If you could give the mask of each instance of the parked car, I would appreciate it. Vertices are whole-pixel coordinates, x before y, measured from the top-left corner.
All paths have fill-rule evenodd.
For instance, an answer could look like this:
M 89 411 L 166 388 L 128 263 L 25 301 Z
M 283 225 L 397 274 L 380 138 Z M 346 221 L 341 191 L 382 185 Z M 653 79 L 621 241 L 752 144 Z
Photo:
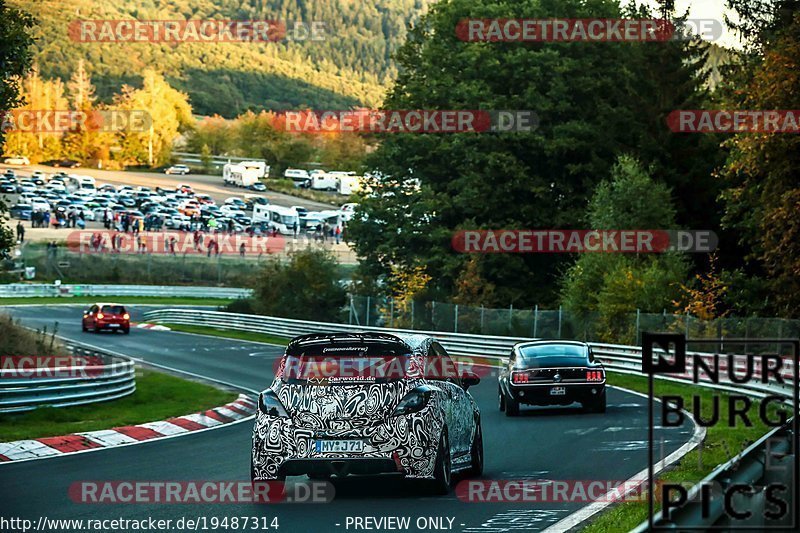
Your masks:
M 181 164 L 177 164 L 169 167 L 165 170 L 165 174 L 174 175 L 186 175 L 190 173 L 190 168 L 186 165 Z
M 78 161 L 69 159 L 57 159 L 53 160 L 50 160 L 43 163 L 45 165 L 51 166 L 57 168 L 67 168 L 72 169 L 77 168 L 81 165 Z
M 13 155 L 14 156 L 7 157 L 3 160 L 4 164 L 17 165 L 30 165 L 30 162 L 28 158 L 23 156 Z
M 9 213 L 11 217 L 16 219 L 23 220 L 30 220 L 32 216 L 33 209 L 32 205 L 28 204 L 16 204 L 10 208 Z

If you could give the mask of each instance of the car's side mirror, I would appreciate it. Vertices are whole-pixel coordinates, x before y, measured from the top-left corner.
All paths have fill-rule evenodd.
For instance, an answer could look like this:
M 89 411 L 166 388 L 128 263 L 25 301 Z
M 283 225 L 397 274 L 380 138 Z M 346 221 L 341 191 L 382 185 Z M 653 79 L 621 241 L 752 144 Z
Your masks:
M 464 389 L 467 390 L 469 387 L 477 385 L 480 383 L 480 377 L 476 375 L 476 374 L 472 372 L 467 371 L 463 373 L 461 378 L 461 382 Z

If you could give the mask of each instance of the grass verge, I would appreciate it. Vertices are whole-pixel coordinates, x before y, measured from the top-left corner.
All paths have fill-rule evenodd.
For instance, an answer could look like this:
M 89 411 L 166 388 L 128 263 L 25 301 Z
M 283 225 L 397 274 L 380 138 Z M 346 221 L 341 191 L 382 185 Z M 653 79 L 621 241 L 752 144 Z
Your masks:
M 752 427 L 744 427 L 739 420 L 737 427 L 727 427 L 728 407 L 727 394 L 722 394 L 719 398 L 719 410 L 720 420 L 718 424 L 707 428 L 706 438 L 700 446 L 686 455 L 665 472 L 660 475 L 659 479 L 670 482 L 688 481 L 696 482 L 701 480 L 719 465 L 725 462 L 772 429 L 758 417 L 758 407 L 760 402 L 754 401 L 749 411 Z M 630 501 L 611 507 L 580 531 L 588 533 L 598 533 L 628 531 L 634 528 L 647 519 L 648 505 L 646 498 L 641 501 Z M 692 400 L 693 396 L 699 396 L 700 400 L 702 418 L 709 421 L 713 410 L 713 397 L 719 392 L 694 386 L 655 380 L 654 391 L 656 396 L 674 395 L 683 397 L 684 408 L 691 412 Z M 647 381 L 645 377 L 609 372 L 608 377 L 609 384 L 640 392 L 647 394 Z M 774 415 L 780 408 L 771 405 L 769 411 L 774 420 L 778 420 Z
M 187 325 L 167 323 L 159 323 L 171 328 L 172 330 L 181 332 L 208 335 L 226 338 L 259 342 L 284 346 L 288 345 L 289 339 L 263 334 L 244 331 L 232 330 L 226 330 L 203 326 Z
M 57 408 L 43 408 L 28 412 L 0 415 L 0 441 L 7 441 L 65 435 L 72 433 L 107 429 L 120 426 L 161 420 L 202 411 L 229 403 L 238 397 L 237 393 L 221 390 L 212 386 L 151 370 L 143 370 L 136 380 L 137 388 L 133 394 L 117 400 L 80 406 Z
M 71 297 L 22 297 L 0 298 L 0 306 L 9 305 L 30 304 L 34 305 L 94 303 L 102 301 L 107 301 L 125 304 L 186 305 L 209 306 L 222 306 L 230 304 L 233 300 L 229 299 L 207 298 L 156 297 L 144 296 L 120 296 L 116 297 L 106 296 L 73 296 Z

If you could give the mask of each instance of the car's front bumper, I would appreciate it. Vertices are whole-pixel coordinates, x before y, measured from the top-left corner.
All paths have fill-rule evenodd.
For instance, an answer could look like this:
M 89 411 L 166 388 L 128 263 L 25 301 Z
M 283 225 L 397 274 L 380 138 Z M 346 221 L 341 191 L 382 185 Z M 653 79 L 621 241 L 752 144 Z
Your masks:
M 410 478 L 432 479 L 438 443 L 444 423 L 432 408 L 428 407 L 419 412 L 401 416 L 394 416 L 373 425 L 346 429 L 321 431 L 299 426 L 290 418 L 271 417 L 258 412 L 254 428 L 252 453 L 253 475 L 256 480 L 266 480 L 288 475 L 321 474 L 325 475 L 398 473 Z M 364 440 L 363 452 L 333 453 L 316 452 L 315 442 L 320 439 Z

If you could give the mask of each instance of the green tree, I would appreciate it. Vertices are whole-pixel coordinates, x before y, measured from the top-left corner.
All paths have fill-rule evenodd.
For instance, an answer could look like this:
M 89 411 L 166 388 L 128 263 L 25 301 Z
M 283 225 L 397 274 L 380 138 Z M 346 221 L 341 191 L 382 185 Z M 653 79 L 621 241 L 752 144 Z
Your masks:
M 31 31 L 34 26 L 34 18 L 24 11 L 7 6 L 5 0 L 0 0 L 0 114 L 15 107 L 20 103 L 20 81 L 30 67 L 32 59 L 31 48 L 32 43 Z M 7 222 L 6 216 L 7 208 L 4 202 L 0 199 L 0 259 L 8 256 L 9 251 L 15 242 L 12 230 L 6 226 Z M 0 146 L 4 145 L 6 130 L 0 126 Z
M 192 112 L 187 95 L 171 87 L 163 76 L 151 69 L 146 69 L 143 73 L 142 87 L 138 89 L 128 86 L 123 86 L 121 94 L 115 97 L 115 109 L 138 113 L 144 112 L 150 118 L 144 124 L 144 128 L 138 128 L 139 122 L 121 132 L 119 136 L 123 159 L 138 163 L 146 163 L 152 167 L 167 163 L 170 160 L 173 144 L 179 133 L 190 128 L 193 123 Z
M 357 252 L 373 275 L 388 277 L 394 265 L 423 261 L 442 294 L 451 295 L 469 258 L 454 254 L 449 245 L 454 231 L 461 229 L 574 228 L 581 223 L 591 191 L 610 170 L 619 153 L 631 153 L 646 161 L 657 160 L 655 171 L 668 183 L 679 182 L 686 191 L 711 170 L 714 161 L 701 148 L 685 150 L 698 139 L 671 140 L 668 135 L 663 117 L 676 106 L 694 105 L 699 85 L 695 78 L 698 58 L 684 44 L 669 45 L 669 52 L 648 51 L 663 44 L 646 43 L 464 43 L 453 32 L 460 19 L 508 16 L 508 3 L 500 0 L 455 0 L 435 4 L 412 31 L 397 57 L 400 72 L 384 106 L 390 109 L 501 109 L 535 110 L 540 124 L 534 132 L 458 135 L 387 135 L 366 165 L 376 176 L 372 183 L 375 193 L 364 200 L 361 208 L 366 217 L 348 227 Z M 481 275 L 495 287 L 494 297 L 505 305 L 554 305 L 557 300 L 557 279 L 569 258 L 555 254 L 495 254 L 482 261 Z M 515 17 L 619 17 L 625 14 L 614 1 L 524 0 L 514 3 Z M 691 192 L 703 197 L 684 217 L 706 216 L 715 194 L 712 187 L 710 193 Z M 664 61 L 657 73 L 652 73 L 654 57 Z M 653 90 L 666 82 L 670 91 Z
M 259 273 L 255 283 L 253 309 L 260 314 L 320 321 L 338 321 L 341 317 L 341 311 L 346 302 L 346 292 L 339 282 L 339 266 L 335 258 L 327 251 L 309 249 L 293 253 L 288 262 L 269 260 Z
M 212 160 L 212 154 L 210 149 L 207 144 L 203 144 L 200 153 L 200 157 L 202 168 L 205 173 L 209 173 L 211 168 Z
M 637 309 L 647 312 L 658 312 L 672 306 L 672 302 L 680 296 L 680 284 L 686 281 L 688 274 L 688 260 L 681 254 L 669 252 L 661 254 L 585 253 L 564 274 L 562 278 L 562 303 L 567 310 L 582 316 L 596 315 L 599 334 L 607 341 L 620 341 L 631 333 L 625 329 L 631 324 L 624 318 Z M 594 229 L 676 229 L 675 212 L 669 189 L 663 184 L 654 181 L 647 169 L 630 156 L 622 156 L 612 170 L 610 180 L 602 182 L 595 191 L 588 208 L 588 223 Z
M 728 159 L 718 174 L 726 187 L 723 197 L 725 204 L 725 227 L 740 236 L 740 243 L 747 252 L 747 274 L 766 277 L 770 293 L 773 311 L 788 317 L 800 317 L 800 221 L 797 214 L 800 209 L 800 188 L 797 177 L 797 169 L 800 162 L 800 137 L 790 133 L 741 133 L 733 136 L 725 144 L 729 151 Z M 728 92 L 727 106 L 740 109 L 787 110 L 800 108 L 800 13 L 795 13 L 792 24 L 779 30 L 772 41 L 764 43 L 761 60 L 748 71 L 741 74 L 745 85 Z

